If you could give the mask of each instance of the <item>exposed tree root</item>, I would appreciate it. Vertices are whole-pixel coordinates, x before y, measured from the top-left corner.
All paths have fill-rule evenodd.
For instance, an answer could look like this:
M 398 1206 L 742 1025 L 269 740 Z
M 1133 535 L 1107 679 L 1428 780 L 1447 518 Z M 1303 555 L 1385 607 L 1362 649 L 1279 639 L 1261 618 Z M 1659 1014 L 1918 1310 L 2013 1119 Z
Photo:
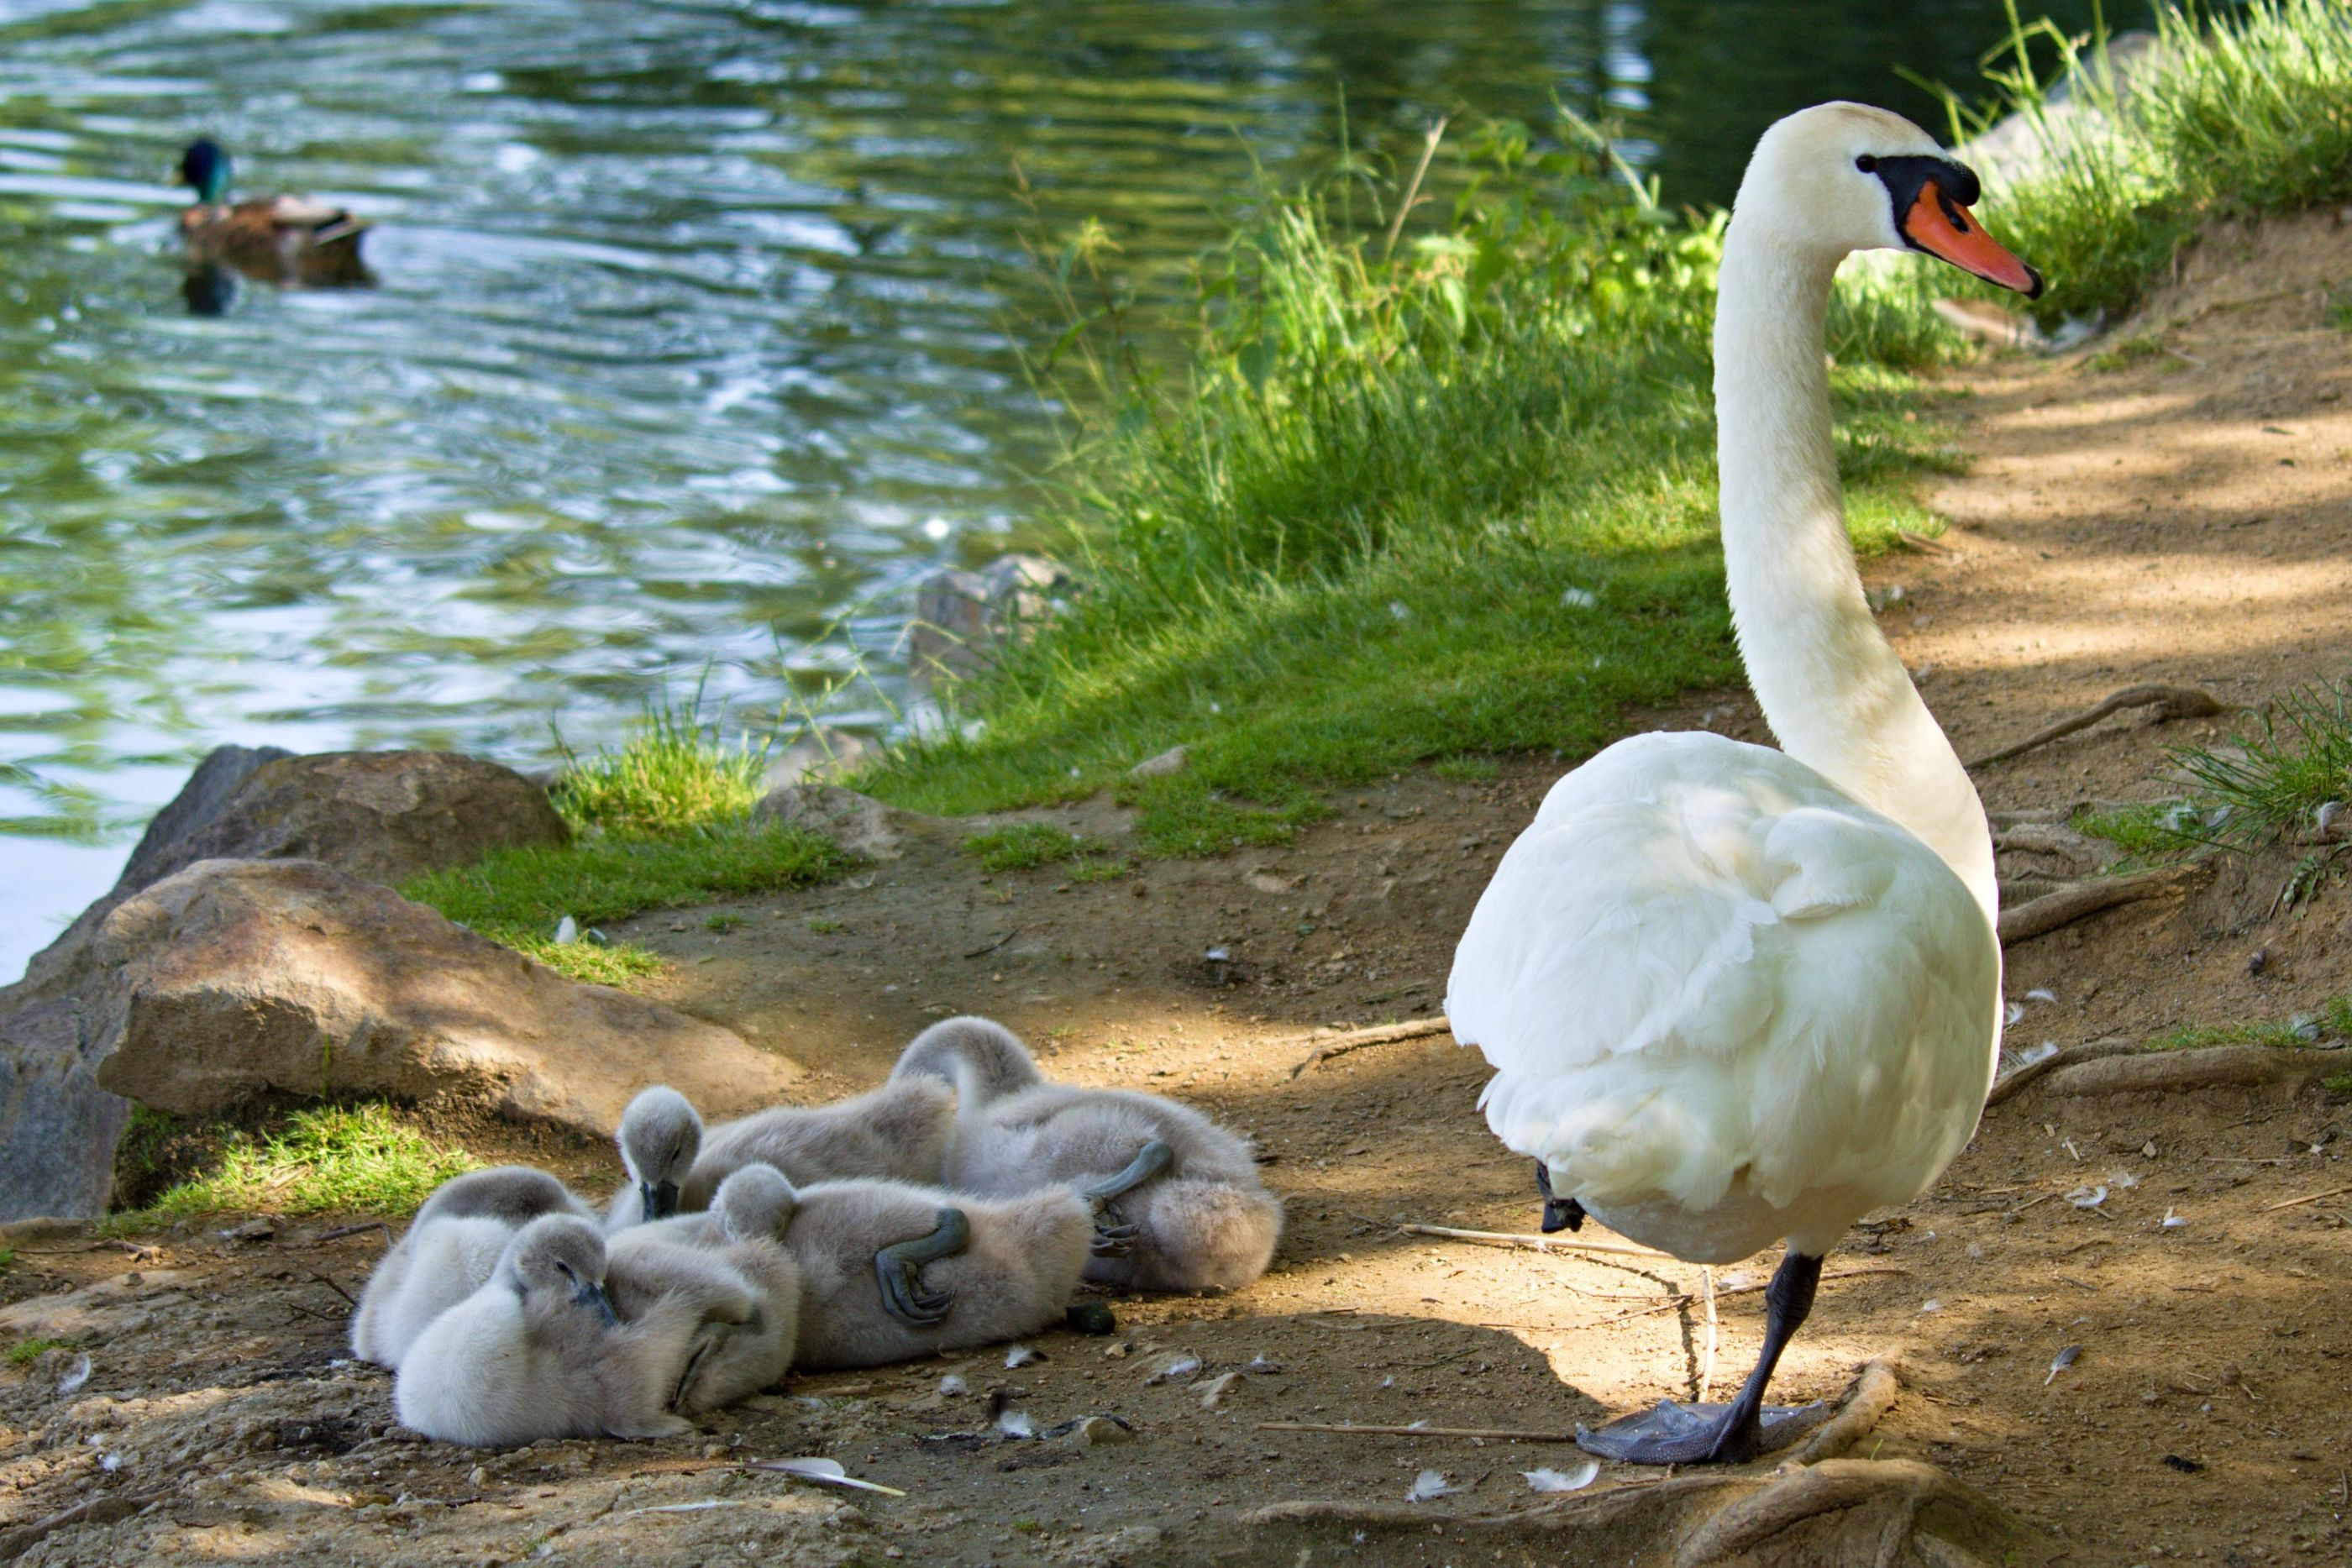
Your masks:
M 1370 1047 L 1419 1039 L 1450 1031 L 1450 1020 L 1443 1015 L 1433 1018 L 1353 1030 L 1328 1036 L 1309 1038 L 1297 1043 L 1316 1043 L 1318 1048 L 1294 1066 L 1289 1075 L 1294 1080 L 1326 1060 Z
M 2070 1065 L 2050 1075 L 2048 1089 L 2053 1093 L 2084 1096 L 2147 1092 L 2160 1092 L 2223 1086 L 2248 1086 L 2318 1079 L 2328 1071 L 2328 1057 L 2293 1048 L 2231 1045 L 2199 1049 L 2117 1054 Z
M 1996 1080 L 1985 1102 L 1988 1107 L 2000 1103 L 2051 1071 L 2085 1062 L 2137 1051 L 2140 1045 L 2135 1040 L 2120 1038 L 2109 1038 L 2065 1047 L 2049 1056 L 2020 1067 Z
M 2159 720 L 2208 716 L 2229 711 L 2228 706 L 2200 689 L 2163 685 L 2138 685 L 2115 692 L 2091 709 L 2058 722 L 2011 745 L 1971 760 L 1965 765 L 1971 770 L 2005 760 L 2086 728 L 2126 708 L 2156 707 Z
M 1999 938 L 2004 946 L 2026 941 L 2099 912 L 2126 904 L 2182 893 L 2209 873 L 2203 862 L 2193 862 L 2122 876 L 2084 879 L 2000 912 L 1998 925 Z
M 27 1524 L 0 1532 L 0 1563 L 15 1560 L 55 1531 L 76 1525 L 113 1523 L 140 1511 L 151 1500 L 144 1497 L 130 1497 L 118 1494 L 93 1499 Z
M 1836 1415 L 1812 1433 L 1796 1457 L 1799 1463 L 1811 1464 L 1844 1455 L 1859 1442 L 1895 1405 L 1900 1385 L 1890 1364 L 1876 1359 L 1863 1365 Z
M 1822 1516 L 1870 1509 L 1883 1514 L 1874 1532 L 1866 1516 L 1849 1522 L 1866 1531 L 1867 1560 L 1849 1550 L 1808 1557 L 1806 1561 L 1873 1563 L 1874 1568 L 1893 1568 L 1903 1560 L 1928 1510 L 1936 1511 L 1937 1559 L 1957 1564 L 2010 1561 L 2007 1549 L 2028 1527 L 1992 1499 L 1927 1464 L 1909 1459 L 1871 1460 L 1831 1458 L 1811 1466 L 1786 1469 L 1762 1488 L 1722 1508 L 1684 1540 L 1675 1557 L 1675 1568 L 1702 1568 L 1744 1556 L 1793 1528 Z

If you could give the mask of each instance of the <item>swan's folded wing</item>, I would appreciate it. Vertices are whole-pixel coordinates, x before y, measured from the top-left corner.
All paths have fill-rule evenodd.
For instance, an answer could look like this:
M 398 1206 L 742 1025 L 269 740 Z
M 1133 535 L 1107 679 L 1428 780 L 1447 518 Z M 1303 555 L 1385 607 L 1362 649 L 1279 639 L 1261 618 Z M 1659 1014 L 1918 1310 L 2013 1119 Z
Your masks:
M 1498 1071 L 1484 1099 L 1490 1124 L 1509 1146 L 1549 1161 L 1584 1194 L 1653 1192 L 1705 1206 L 1744 1167 L 1760 1188 L 1780 1193 L 1849 1168 L 1875 1184 L 1895 1169 L 1882 1141 L 1905 1138 L 1942 1151 L 1931 1171 L 1954 1151 L 1951 1109 L 1990 1068 L 1989 995 L 1996 988 L 1997 951 L 1980 910 L 1943 862 L 1900 827 L 1849 803 L 1790 805 L 1792 785 L 1819 800 L 1817 775 L 1749 781 L 1727 769 L 1695 782 L 1687 755 L 1674 761 L 1682 779 L 1591 804 L 1552 800 L 1505 858 L 1463 937 L 1449 986 L 1448 1010 L 1457 1039 L 1478 1046 Z M 1726 765 L 1779 755 L 1721 742 Z

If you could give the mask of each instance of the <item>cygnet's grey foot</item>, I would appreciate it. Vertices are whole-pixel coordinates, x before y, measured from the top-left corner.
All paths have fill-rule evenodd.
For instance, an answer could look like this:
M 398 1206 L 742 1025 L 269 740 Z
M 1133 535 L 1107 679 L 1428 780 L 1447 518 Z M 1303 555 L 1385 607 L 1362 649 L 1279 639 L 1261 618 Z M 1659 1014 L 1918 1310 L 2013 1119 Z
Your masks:
M 1103 1205 L 1168 1172 L 1174 1166 L 1175 1156 L 1172 1147 L 1163 1141 L 1154 1140 L 1146 1144 L 1124 1170 L 1081 1191 L 1080 1195 L 1091 1203 L 1100 1214 Z
M 1139 1232 L 1138 1227 L 1132 1224 L 1107 1223 L 1106 1218 L 1115 1219 L 1116 1216 L 1098 1211 L 1095 1219 L 1094 1233 L 1089 1241 L 1090 1255 L 1098 1258 L 1113 1258 L 1125 1257 L 1132 1251 L 1134 1240 Z
M 953 1299 L 949 1292 L 925 1291 L 919 1272 L 923 1263 L 959 1254 L 970 1244 L 970 1220 L 960 1208 L 943 1207 L 937 1211 L 937 1228 L 928 1236 L 886 1246 L 876 1253 L 876 1266 L 884 1308 L 889 1314 L 911 1325 L 928 1328 L 944 1320 Z
M 673 1387 L 666 1406 L 674 1410 L 685 1401 L 704 1363 L 718 1347 L 721 1335 L 730 1331 L 721 1324 L 707 1323 L 696 1334 L 681 1371 Z
M 1744 1414 L 1737 1404 L 1684 1405 L 1664 1399 L 1652 1409 L 1614 1420 L 1597 1429 L 1577 1428 L 1577 1445 L 1590 1454 L 1623 1462 L 1655 1465 L 1746 1462 L 1794 1442 L 1828 1418 L 1829 1407 L 1820 1402 L 1794 1407 L 1769 1406 Z

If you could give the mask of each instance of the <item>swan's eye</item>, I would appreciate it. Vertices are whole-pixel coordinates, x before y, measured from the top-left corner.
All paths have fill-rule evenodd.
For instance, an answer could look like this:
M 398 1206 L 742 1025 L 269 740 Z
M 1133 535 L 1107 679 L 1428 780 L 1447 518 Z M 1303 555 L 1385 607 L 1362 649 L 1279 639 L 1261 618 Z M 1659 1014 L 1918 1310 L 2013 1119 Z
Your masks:
M 1866 173 L 1874 172 L 1877 167 L 1877 161 L 1874 155 L 1864 154 L 1855 158 L 1855 166 L 1858 170 Z

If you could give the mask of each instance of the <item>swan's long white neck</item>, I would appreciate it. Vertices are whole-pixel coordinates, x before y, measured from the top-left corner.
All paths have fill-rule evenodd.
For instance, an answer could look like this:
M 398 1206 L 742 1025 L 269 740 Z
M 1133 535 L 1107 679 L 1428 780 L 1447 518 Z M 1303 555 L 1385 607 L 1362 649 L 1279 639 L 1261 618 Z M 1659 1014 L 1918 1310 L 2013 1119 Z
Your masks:
M 1730 604 L 1746 671 L 1767 721 L 1785 750 L 1863 803 L 1908 828 L 1953 866 L 1992 920 L 1998 912 L 1995 871 L 1987 818 L 1961 763 L 1874 621 L 1853 560 L 1836 469 L 1824 353 L 1824 322 L 1837 256 L 1808 253 L 1739 221 L 1735 208 L 1721 269 L 1715 349 L 1722 531 Z

